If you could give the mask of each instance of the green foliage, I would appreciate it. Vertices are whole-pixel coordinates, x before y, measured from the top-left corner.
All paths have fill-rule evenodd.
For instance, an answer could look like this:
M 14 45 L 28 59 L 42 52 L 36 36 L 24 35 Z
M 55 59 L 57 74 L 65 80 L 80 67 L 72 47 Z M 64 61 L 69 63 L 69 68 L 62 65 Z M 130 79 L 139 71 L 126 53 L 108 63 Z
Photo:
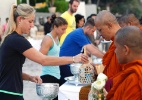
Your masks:
M 21 3 L 26 3 L 26 0 L 22 0 Z
M 119 14 L 124 15 L 125 14 L 132 13 L 136 14 L 137 17 L 140 17 L 142 14 L 142 9 L 141 11 L 142 7 L 142 5 L 141 7 L 142 3 L 139 1 L 141 0 L 100 0 L 100 4 L 98 5 L 101 7 L 101 11 L 102 9 L 106 9 L 106 5 L 109 5 L 110 7 L 111 12 L 114 14 L 118 13 Z
M 43 8 L 38 8 L 37 7 L 36 12 L 48 12 L 48 7 L 47 6 Z
M 46 2 L 47 4 L 47 6 L 42 8 L 37 8 L 36 11 L 39 12 L 48 12 L 48 7 L 55 6 L 56 8 L 56 12 L 60 12 L 61 13 L 65 12 L 68 8 L 68 2 L 67 2 L 64 0 L 55 0 L 54 4 L 52 4 L 51 5 L 51 1 L 53 3 L 54 0 L 53 1 L 51 0 L 29 0 L 31 6 L 35 6 L 35 2 L 36 3 Z M 24 3 L 26 3 L 26 0 L 17 0 L 17 4 Z M 21 1 L 21 2 L 20 3 L 20 1 Z
M 46 3 L 48 7 L 54 7 L 55 5 L 54 4 L 56 0 L 46 0 Z
M 56 0 L 54 6 L 55 4 L 56 10 L 56 11 L 61 13 L 65 12 L 68 8 L 68 2 L 67 2 L 64 0 Z
M 122 14 L 123 15 L 129 13 L 133 13 L 138 17 L 140 17 L 142 15 L 142 11 L 140 7 L 141 7 L 141 5 L 139 1 L 137 0 L 125 0 L 125 2 L 123 1 L 124 2 L 119 2 L 116 4 L 114 5 L 116 6 L 111 7 L 111 12 L 116 13 Z
M 35 6 L 36 0 L 29 0 L 29 2 L 31 6 Z
M 21 0 L 17 0 L 17 4 L 20 4 L 21 2 Z
M 55 0 L 54 5 L 56 8 L 56 12 L 58 12 L 62 13 L 68 9 L 68 2 L 67 2 L 64 0 Z M 47 0 L 47 6 L 47 7 L 41 8 L 36 9 L 37 12 L 48 12 L 48 6 L 49 8 L 51 6 L 48 2 L 51 2 Z M 53 4 L 52 5 L 53 7 Z
M 46 2 L 46 0 L 36 0 L 36 3 L 41 3 Z

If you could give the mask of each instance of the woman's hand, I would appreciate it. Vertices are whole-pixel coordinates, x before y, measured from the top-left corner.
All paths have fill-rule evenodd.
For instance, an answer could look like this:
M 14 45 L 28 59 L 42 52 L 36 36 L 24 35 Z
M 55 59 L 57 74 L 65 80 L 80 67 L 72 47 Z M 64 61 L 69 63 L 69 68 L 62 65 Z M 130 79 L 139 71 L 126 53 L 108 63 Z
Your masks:
M 38 84 L 42 84 L 42 79 L 38 76 L 30 76 L 29 79 L 29 81 L 34 82 Z
M 87 55 L 83 54 L 79 54 L 75 56 L 74 55 L 73 62 L 76 63 L 80 62 L 84 63 L 88 63 L 89 62 L 88 57 Z

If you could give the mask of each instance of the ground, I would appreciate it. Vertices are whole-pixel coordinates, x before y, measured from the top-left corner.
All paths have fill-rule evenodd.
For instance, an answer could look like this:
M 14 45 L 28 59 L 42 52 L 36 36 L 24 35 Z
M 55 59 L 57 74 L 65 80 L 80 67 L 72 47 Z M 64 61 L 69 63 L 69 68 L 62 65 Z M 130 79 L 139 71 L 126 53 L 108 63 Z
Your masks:
M 26 81 L 24 81 L 24 87 L 23 92 L 24 96 L 24 100 L 42 100 L 40 97 L 39 98 L 36 92 L 36 84 L 32 82 Z M 31 75 L 40 75 L 42 66 L 39 64 L 32 61 L 28 59 L 26 59 L 26 61 L 23 67 L 23 72 L 27 73 Z

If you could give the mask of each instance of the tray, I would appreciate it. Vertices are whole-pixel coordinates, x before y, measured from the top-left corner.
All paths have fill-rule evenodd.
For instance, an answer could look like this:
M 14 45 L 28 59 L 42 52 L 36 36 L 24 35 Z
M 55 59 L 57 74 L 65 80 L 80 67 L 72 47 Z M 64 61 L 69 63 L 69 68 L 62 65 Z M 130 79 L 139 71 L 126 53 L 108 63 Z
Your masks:
M 71 76 L 63 78 L 68 82 L 66 83 L 72 84 L 77 86 L 79 85 L 83 86 L 88 85 L 90 84 L 81 83 L 77 80 L 74 80 L 74 76 Z

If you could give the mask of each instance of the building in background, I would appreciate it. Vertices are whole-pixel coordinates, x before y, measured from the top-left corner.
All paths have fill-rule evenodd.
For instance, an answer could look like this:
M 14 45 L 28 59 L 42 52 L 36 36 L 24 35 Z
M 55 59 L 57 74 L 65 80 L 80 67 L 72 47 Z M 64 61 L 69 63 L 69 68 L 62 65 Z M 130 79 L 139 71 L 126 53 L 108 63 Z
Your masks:
M 5 23 L 5 19 L 8 17 L 9 17 L 11 5 L 13 4 L 17 4 L 17 0 L 3 0 L 2 2 L 1 0 L 0 7 L 0 12 L 1 24 L 4 24 Z

